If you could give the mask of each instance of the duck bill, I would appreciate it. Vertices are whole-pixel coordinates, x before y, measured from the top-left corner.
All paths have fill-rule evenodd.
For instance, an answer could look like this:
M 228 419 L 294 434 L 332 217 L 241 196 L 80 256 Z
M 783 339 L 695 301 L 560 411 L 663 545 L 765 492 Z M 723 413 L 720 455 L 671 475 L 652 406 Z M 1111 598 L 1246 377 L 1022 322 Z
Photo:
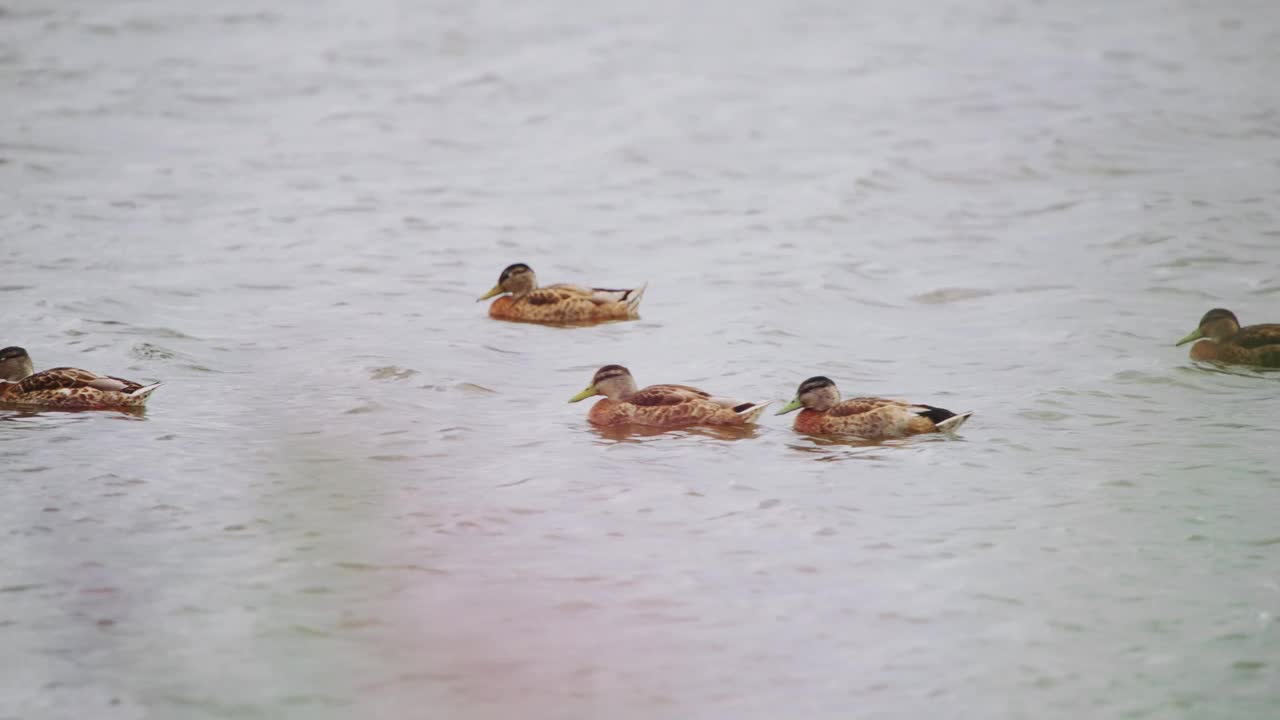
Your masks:
M 1185 344 L 1202 338 L 1203 334 L 1201 330 L 1197 329 L 1175 344 L 1175 346 L 1180 346 Z
M 500 284 L 494 286 L 490 291 L 478 298 L 476 302 L 483 301 L 503 293 L 504 292 Z
M 569 403 L 575 403 L 596 395 L 599 394 L 597 389 L 593 384 L 568 400 Z
M 799 398 L 795 398 L 788 403 L 775 413 L 775 415 L 781 415 L 789 413 L 799 409 L 802 407 Z

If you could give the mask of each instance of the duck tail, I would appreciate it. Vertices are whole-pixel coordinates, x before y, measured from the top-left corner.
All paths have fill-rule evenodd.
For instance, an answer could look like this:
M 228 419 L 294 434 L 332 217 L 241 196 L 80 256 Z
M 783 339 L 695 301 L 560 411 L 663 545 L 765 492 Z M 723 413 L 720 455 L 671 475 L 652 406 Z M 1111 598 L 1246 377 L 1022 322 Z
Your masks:
M 164 383 L 157 382 L 149 385 L 143 386 L 127 394 L 129 398 L 140 403 L 145 401 L 152 392 Z
M 647 287 L 647 281 L 638 288 L 627 291 L 627 294 L 624 296 L 623 301 L 631 313 L 636 313 L 645 291 Z
M 590 288 L 590 300 L 597 305 L 617 303 L 623 305 L 627 313 L 635 316 L 647 285 L 646 283 L 637 288 L 623 289 Z
M 742 403 L 732 408 L 733 412 L 740 418 L 743 424 L 750 424 L 755 423 L 764 410 L 773 402 L 767 401 L 763 403 Z
M 955 432 L 973 415 L 973 411 L 970 411 L 958 414 L 950 413 L 950 417 L 943 420 L 941 422 L 935 421 L 936 426 L 938 431 L 950 434 Z

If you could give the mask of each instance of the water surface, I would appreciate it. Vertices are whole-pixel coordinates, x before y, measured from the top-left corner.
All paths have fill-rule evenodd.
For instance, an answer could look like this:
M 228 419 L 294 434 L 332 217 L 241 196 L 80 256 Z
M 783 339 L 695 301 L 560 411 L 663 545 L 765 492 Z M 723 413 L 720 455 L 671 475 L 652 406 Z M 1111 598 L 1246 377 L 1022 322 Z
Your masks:
M 0 343 L 25 345 L 40 366 L 71 365 L 164 383 L 145 416 L 1 412 L 0 717 L 902 718 L 1275 717 L 1280 701 L 1277 375 L 1194 365 L 1174 344 L 1209 307 L 1229 306 L 1247 323 L 1279 321 L 1280 13 L 1274 3 L 796 2 L 390 2 L 164 3 L 8 0 L 0 9 Z M 927 438 L 869 446 L 797 436 L 782 417 L 747 432 L 597 432 L 568 400 L 603 363 L 626 363 L 641 384 L 678 381 L 750 400 L 786 399 L 806 376 L 830 375 L 846 393 L 894 395 L 976 413 L 957 440 Z M 489 321 L 475 300 L 515 261 L 530 263 L 543 281 L 649 286 L 639 322 L 567 329 Z

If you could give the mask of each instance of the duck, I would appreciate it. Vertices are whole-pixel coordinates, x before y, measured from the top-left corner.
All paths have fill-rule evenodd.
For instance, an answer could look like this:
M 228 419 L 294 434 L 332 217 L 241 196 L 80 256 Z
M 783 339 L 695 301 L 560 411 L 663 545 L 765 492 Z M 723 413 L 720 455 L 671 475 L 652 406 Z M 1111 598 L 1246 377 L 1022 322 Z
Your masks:
M 1235 314 L 1227 309 L 1216 308 L 1207 312 L 1200 320 L 1198 328 L 1176 343 L 1176 347 L 1199 339 L 1190 349 L 1189 356 L 1194 360 L 1273 367 L 1280 367 L 1280 324 L 1261 324 L 1241 327 Z
M 7 406 L 69 410 L 95 410 L 99 409 L 142 408 L 150 395 L 161 383 L 143 385 L 136 382 L 69 367 L 59 367 L 35 373 L 31 358 L 24 348 L 12 346 L 0 349 L 0 406 Z
M 569 403 L 575 403 L 597 395 L 605 396 L 592 407 L 588 415 L 588 421 L 597 426 L 613 426 L 629 424 L 671 428 L 699 425 L 726 426 L 745 426 L 755 422 L 769 403 L 755 403 L 715 396 L 700 389 L 684 385 L 662 384 L 638 389 L 630 371 L 624 366 L 612 364 L 597 369 L 588 387 L 570 399 Z
M 973 415 L 972 411 L 960 413 L 929 405 L 875 397 L 860 397 L 843 400 L 834 382 L 825 376 L 814 376 L 799 384 L 795 397 L 775 414 L 782 415 L 801 409 L 793 424 L 794 431 L 810 434 L 837 434 L 852 435 L 871 440 L 898 438 L 934 432 L 953 433 Z
M 489 316 L 496 319 L 551 324 L 560 324 L 639 319 L 638 307 L 648 284 L 632 289 L 589 288 L 565 284 L 538 287 L 535 272 L 525 263 L 508 265 L 502 272 L 496 285 L 476 302 L 502 295 L 489 306 Z

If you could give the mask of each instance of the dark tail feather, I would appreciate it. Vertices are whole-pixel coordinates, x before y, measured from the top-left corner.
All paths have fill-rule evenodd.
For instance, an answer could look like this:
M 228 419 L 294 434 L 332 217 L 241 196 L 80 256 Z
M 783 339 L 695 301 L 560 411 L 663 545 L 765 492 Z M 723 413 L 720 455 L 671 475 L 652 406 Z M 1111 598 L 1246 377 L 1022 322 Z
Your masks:
M 939 424 L 946 420 L 956 416 L 956 413 L 945 409 L 926 405 L 918 405 L 926 410 L 916 413 L 933 421 L 935 425 Z
M 748 403 L 743 403 L 732 408 L 735 413 L 740 413 L 744 412 L 748 410 L 756 405 L 756 403 L 746 402 Z

